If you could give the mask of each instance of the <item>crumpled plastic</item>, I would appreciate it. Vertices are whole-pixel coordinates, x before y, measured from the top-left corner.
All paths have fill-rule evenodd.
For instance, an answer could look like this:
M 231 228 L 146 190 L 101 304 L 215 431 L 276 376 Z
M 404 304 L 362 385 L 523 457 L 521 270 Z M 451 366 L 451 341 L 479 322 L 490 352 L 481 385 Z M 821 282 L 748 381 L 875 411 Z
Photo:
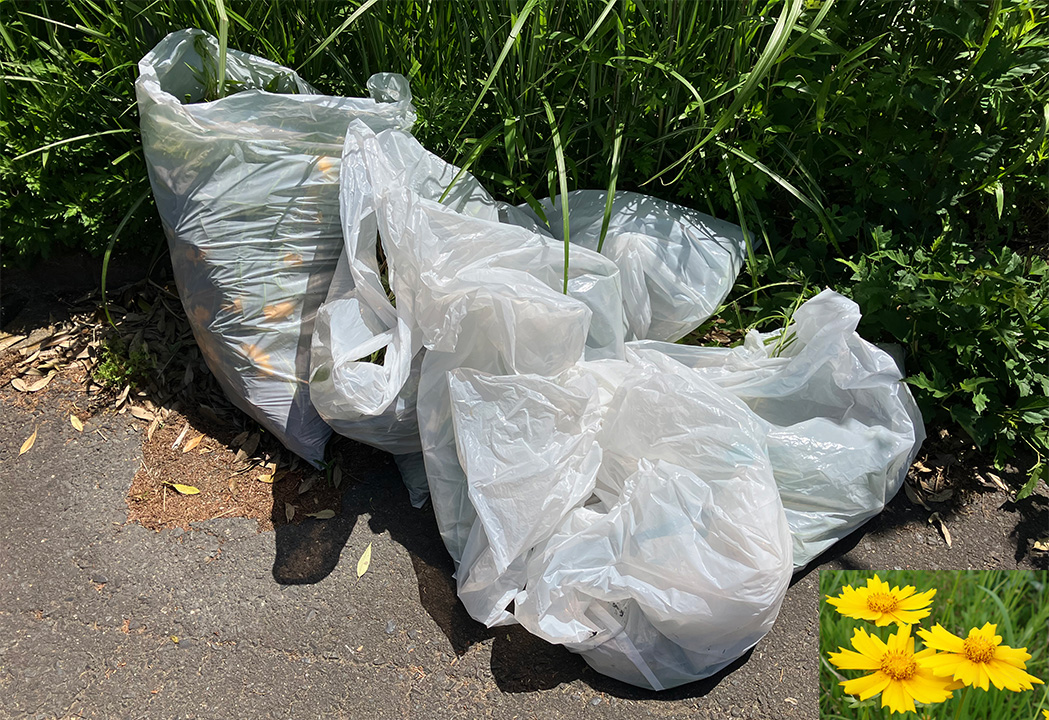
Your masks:
M 856 331 L 861 311 L 853 301 L 826 289 L 797 308 L 788 327 L 768 333 L 750 332 L 741 346 L 733 348 L 699 347 L 653 342 L 632 345 L 642 356 L 657 351 L 681 362 L 743 402 L 764 421 L 769 455 L 792 535 L 794 562 L 799 569 L 882 510 L 898 491 L 925 436 L 921 415 L 894 358 L 886 351 L 862 339 Z
M 216 52 L 213 37 L 191 31 L 171 35 L 144 61 L 138 88 L 147 158 L 182 294 L 199 345 L 229 395 L 297 452 L 316 462 L 329 429 L 393 453 L 416 506 L 430 497 L 443 541 L 456 565 L 457 593 L 472 617 L 490 626 L 514 623 L 580 654 L 599 672 L 656 691 L 710 676 L 753 647 L 773 625 L 793 572 L 883 508 L 897 490 L 923 438 L 921 418 L 892 356 L 858 337 L 859 307 L 829 290 L 798 307 L 786 329 L 751 334 L 738 348 L 699 348 L 675 344 L 718 310 L 741 267 L 745 242 L 738 226 L 638 193 L 616 193 L 604 233 L 605 193 L 583 190 L 567 195 L 570 245 L 564 246 L 560 201 L 541 201 L 539 211 L 498 202 L 472 177 L 426 151 L 407 131 L 414 119 L 406 80 L 383 74 L 369 81 L 374 101 L 247 91 L 213 103 L 183 105 L 167 91 L 200 95 L 201 56 Z M 312 92 L 292 71 L 231 51 L 231 75 L 246 84 Z
M 217 72 L 218 43 L 214 37 L 197 29 L 168 34 L 140 63 L 136 89 L 143 145 L 152 188 L 168 242 L 177 286 L 198 345 L 209 367 L 232 402 L 306 460 L 318 464 L 331 431 L 310 403 L 308 380 L 314 314 L 327 294 L 343 245 L 339 217 L 338 172 L 347 123 L 356 118 L 377 130 L 390 127 L 408 130 L 415 120 L 406 78 L 382 72 L 367 81 L 372 98 L 340 98 L 320 95 L 294 72 L 262 58 L 232 50 L 227 52 L 227 86 L 238 91 L 214 102 L 202 102 L 207 75 Z
M 399 364 L 422 353 L 415 407 L 429 490 L 443 540 L 457 564 L 458 593 L 471 615 L 491 625 L 519 621 L 538 635 L 577 651 L 602 672 L 646 687 L 665 688 L 715 673 L 751 646 L 771 627 L 792 573 L 790 538 L 757 417 L 740 401 L 670 358 L 643 360 L 627 349 L 632 337 L 620 263 L 581 244 L 570 244 L 568 293 L 563 293 L 564 244 L 524 216 L 494 202 L 465 174 L 441 202 L 442 191 L 459 172 L 426 152 L 410 135 L 390 130 L 375 133 L 355 122 L 347 134 L 342 175 L 348 217 L 361 217 L 361 237 L 381 237 L 396 314 L 371 334 L 391 344 L 402 331 L 407 352 L 397 354 Z M 721 224 L 716 232 L 692 230 L 668 241 L 671 252 L 634 253 L 634 296 L 647 297 L 652 317 L 667 317 L 656 297 L 662 285 L 648 278 L 693 269 L 692 263 L 721 262 L 720 274 L 736 274 L 742 252 L 742 235 Z M 648 320 L 644 334 L 665 339 L 685 330 Z M 362 270 L 353 287 L 370 282 L 372 309 L 389 297 Z M 716 308 L 728 287 L 712 281 L 708 307 Z M 343 307 L 351 323 L 368 325 L 360 305 Z M 610 232 L 609 249 L 628 245 Z M 696 325 L 707 317 L 703 310 L 692 308 Z M 710 252 L 698 252 L 692 243 L 710 244 Z M 394 405 L 397 395 L 383 388 L 385 398 Z M 358 255 L 365 268 L 373 250 Z M 641 198 L 624 196 L 623 208 Z M 646 237 L 634 226 L 634 243 Z

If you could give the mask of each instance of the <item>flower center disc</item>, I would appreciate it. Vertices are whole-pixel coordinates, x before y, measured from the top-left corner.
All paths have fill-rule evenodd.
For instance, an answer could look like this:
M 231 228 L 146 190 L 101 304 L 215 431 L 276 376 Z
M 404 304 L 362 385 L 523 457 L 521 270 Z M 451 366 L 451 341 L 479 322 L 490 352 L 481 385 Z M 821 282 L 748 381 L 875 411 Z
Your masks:
M 872 611 L 882 613 L 895 611 L 897 607 L 897 602 L 896 598 L 888 594 L 878 592 L 870 594 L 867 601 L 868 608 Z
M 975 663 L 985 663 L 993 659 L 995 652 L 995 648 L 993 644 L 984 638 L 978 637 L 968 637 L 964 642 L 964 653 L 969 660 Z
M 894 680 L 907 680 L 914 676 L 917 666 L 912 654 L 899 652 L 889 652 L 884 655 L 881 662 L 881 670 L 887 675 Z

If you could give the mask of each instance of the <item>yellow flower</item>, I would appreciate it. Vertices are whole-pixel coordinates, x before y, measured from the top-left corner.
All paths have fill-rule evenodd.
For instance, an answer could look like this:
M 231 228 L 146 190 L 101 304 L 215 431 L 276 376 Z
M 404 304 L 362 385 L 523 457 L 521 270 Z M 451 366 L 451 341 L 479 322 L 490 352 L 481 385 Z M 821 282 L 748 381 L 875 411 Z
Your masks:
M 936 591 L 935 589 L 915 594 L 914 586 L 906 586 L 902 590 L 897 586 L 890 589 L 888 583 L 880 580 L 877 574 L 872 579 L 868 579 L 866 587 L 855 589 L 851 586 L 845 586 L 838 597 L 827 596 L 827 602 L 836 607 L 837 611 L 844 616 L 873 622 L 878 626 L 886 626 L 893 622 L 899 625 L 908 625 L 917 623 L 930 614 L 928 607 Z
M 1049 710 L 1042 710 L 1043 714 L 1046 719 L 1047 720 L 1049 720 Z
M 910 625 L 904 624 L 885 643 L 875 635 L 870 635 L 860 628 L 855 629 L 851 644 L 858 652 L 839 648 L 839 653 L 829 652 L 829 659 L 838 668 L 848 670 L 867 670 L 872 672 L 861 677 L 841 682 L 845 693 L 858 695 L 863 701 L 881 692 L 881 706 L 890 708 L 891 713 L 916 712 L 914 702 L 937 703 L 946 700 L 960 684 L 935 675 L 924 665 L 924 661 L 935 653 L 930 648 L 914 654 L 914 640 L 910 635 Z
M 939 623 L 930 630 L 919 630 L 918 633 L 928 647 L 941 651 L 926 663 L 934 673 L 940 676 L 951 676 L 967 685 L 989 690 L 989 681 L 998 688 L 1012 691 L 1031 690 L 1034 683 L 1044 684 L 1042 680 L 1025 672 L 1026 662 L 1032 656 L 1023 648 L 1016 649 L 1001 644 L 1002 637 L 995 634 L 996 624 L 987 623 L 981 628 L 972 628 L 965 640 L 945 630 Z

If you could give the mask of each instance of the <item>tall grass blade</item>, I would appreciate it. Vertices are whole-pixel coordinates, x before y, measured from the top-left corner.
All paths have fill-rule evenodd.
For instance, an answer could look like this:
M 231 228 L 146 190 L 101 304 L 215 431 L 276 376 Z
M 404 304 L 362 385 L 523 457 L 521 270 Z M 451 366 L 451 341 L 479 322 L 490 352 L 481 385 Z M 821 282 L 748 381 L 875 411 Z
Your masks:
M 562 227 L 564 242 L 564 276 L 563 293 L 567 295 L 569 274 L 569 223 L 567 179 L 565 162 L 561 138 L 551 105 L 545 96 L 541 97 L 552 135 L 558 175 L 560 192 L 560 199 L 562 210 Z
M 218 68 L 217 91 L 218 98 L 223 98 L 225 95 L 224 91 L 226 80 L 227 51 L 229 19 L 227 15 L 224 0 L 215 0 L 219 27 L 219 59 Z
M 501 51 L 484 82 L 482 88 L 470 110 L 467 114 L 455 135 L 453 141 L 458 138 L 486 95 L 508 54 L 530 15 L 540 0 L 528 0 L 516 22 L 514 23 Z
M 327 48 L 329 44 L 341 34 L 362 15 L 370 8 L 378 2 L 378 0 L 367 0 L 356 10 L 334 31 L 298 66 L 301 68 L 307 64 Z
M 601 230 L 597 250 L 600 254 L 607 234 L 616 187 L 618 179 L 621 158 L 620 153 L 624 129 L 624 123 L 620 122 L 617 127 L 613 145 L 613 153 L 611 163 L 611 169 Z

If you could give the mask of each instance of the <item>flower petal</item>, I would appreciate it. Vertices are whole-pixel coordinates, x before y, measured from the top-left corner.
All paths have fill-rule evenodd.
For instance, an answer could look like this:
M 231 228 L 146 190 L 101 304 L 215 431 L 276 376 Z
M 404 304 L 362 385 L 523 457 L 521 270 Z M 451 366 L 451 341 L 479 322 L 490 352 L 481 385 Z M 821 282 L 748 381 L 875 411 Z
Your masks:
M 904 688 L 903 684 L 899 682 L 890 682 L 886 688 L 882 691 L 882 707 L 889 707 L 892 713 L 896 713 L 915 712 L 914 702 Z
M 932 599 L 936 592 L 935 588 L 925 592 L 916 594 L 900 600 L 899 605 L 900 610 L 915 610 L 923 608 L 930 604 Z
M 862 654 L 840 648 L 840 652 L 832 652 L 828 653 L 830 662 L 838 668 L 845 670 L 876 670 L 880 668 L 880 660 L 868 657 Z
M 1026 648 L 1014 648 L 1004 645 L 999 645 L 995 650 L 994 660 L 996 660 L 1010 664 L 1021 669 L 1025 669 L 1027 660 L 1031 658 L 1030 654 L 1026 652 Z
M 1007 689 L 1016 692 L 1033 689 L 1033 684 L 1045 684 L 1042 680 L 1016 667 L 994 660 L 985 664 L 985 668 L 992 682 L 1000 689 Z
M 869 658 L 876 659 L 880 662 L 882 657 L 888 649 L 885 643 L 878 637 L 874 635 L 866 633 L 862 628 L 856 628 L 851 643 L 856 650 Z
M 954 653 L 964 653 L 964 640 L 944 629 L 938 622 L 931 630 L 918 629 L 917 633 L 926 646 L 939 650 Z
M 872 674 L 841 682 L 844 692 L 848 694 L 859 695 L 861 700 L 865 700 L 881 692 L 890 684 L 891 680 L 885 673 L 879 671 Z

